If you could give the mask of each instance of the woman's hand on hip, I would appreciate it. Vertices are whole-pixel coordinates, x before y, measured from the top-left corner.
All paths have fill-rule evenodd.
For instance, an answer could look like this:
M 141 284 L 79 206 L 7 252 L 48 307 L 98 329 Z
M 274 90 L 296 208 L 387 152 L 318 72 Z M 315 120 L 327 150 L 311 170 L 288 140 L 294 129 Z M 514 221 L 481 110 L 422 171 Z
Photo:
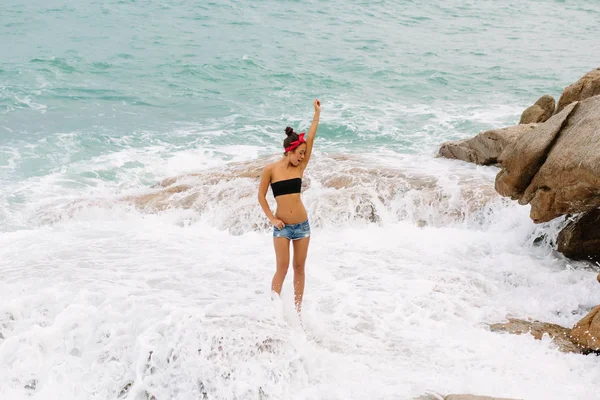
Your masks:
M 284 222 L 279 219 L 274 218 L 276 219 L 271 220 L 271 222 L 276 228 L 281 229 L 285 226 Z

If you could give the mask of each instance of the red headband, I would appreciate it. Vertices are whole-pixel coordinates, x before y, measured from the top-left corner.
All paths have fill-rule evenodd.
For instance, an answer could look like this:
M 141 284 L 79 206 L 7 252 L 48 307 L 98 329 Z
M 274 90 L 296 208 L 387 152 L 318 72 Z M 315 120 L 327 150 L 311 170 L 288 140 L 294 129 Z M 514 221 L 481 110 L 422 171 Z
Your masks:
M 304 137 L 305 133 L 303 132 L 298 135 L 298 140 L 291 142 L 289 146 L 285 148 L 285 152 L 289 152 L 289 151 L 293 150 L 301 144 L 306 142 L 304 139 Z

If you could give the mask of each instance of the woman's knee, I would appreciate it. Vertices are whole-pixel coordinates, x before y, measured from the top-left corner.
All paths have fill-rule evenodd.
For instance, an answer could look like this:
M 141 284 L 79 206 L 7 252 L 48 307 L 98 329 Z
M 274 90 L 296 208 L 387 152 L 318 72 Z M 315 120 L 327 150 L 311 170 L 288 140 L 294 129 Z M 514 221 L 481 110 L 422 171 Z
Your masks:
M 299 274 L 297 273 L 303 274 L 305 270 L 305 266 L 304 263 L 294 263 L 293 265 L 294 273 Z
M 289 261 L 287 262 L 283 262 L 279 261 L 281 262 L 277 262 L 277 272 L 286 274 L 289 268 Z

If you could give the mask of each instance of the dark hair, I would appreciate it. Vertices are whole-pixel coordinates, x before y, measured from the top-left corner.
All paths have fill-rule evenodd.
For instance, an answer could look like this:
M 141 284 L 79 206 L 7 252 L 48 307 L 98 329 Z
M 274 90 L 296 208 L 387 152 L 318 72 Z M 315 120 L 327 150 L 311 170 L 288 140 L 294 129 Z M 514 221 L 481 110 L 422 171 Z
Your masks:
M 283 144 L 284 149 L 290 146 L 291 143 L 298 140 L 299 138 L 297 133 L 292 128 L 288 126 L 285 130 L 287 137 L 284 141 Z

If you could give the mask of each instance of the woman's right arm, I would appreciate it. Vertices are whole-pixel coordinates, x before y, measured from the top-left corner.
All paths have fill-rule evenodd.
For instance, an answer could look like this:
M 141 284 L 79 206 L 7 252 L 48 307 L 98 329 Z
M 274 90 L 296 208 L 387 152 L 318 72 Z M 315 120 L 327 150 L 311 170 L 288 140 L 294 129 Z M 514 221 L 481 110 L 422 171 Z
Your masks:
M 266 166 L 263 171 L 261 175 L 261 179 L 258 192 L 258 201 L 262 208 L 264 213 L 272 224 L 279 228 L 283 228 L 283 222 L 276 218 L 271 211 L 267 201 L 266 196 L 271 178 L 271 170 L 270 166 Z

